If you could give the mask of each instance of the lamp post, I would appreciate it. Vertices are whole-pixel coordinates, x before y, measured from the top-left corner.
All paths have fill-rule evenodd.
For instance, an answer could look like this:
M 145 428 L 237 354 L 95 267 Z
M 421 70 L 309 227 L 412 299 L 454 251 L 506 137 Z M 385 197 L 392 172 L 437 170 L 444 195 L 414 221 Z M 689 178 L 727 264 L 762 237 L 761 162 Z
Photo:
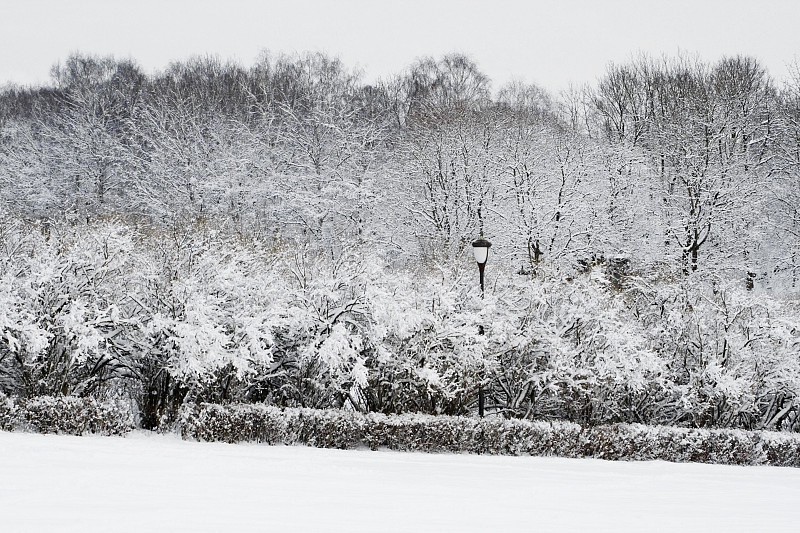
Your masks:
M 485 268 L 488 258 L 488 253 L 492 243 L 487 240 L 482 235 L 472 243 L 474 256 L 478 265 L 481 293 L 481 298 L 483 298 L 485 293 L 484 285 L 485 273 Z M 480 417 L 484 417 L 485 397 L 484 389 L 481 384 L 479 388 L 478 408 Z M 478 328 L 478 334 L 484 335 L 484 329 L 482 325 Z

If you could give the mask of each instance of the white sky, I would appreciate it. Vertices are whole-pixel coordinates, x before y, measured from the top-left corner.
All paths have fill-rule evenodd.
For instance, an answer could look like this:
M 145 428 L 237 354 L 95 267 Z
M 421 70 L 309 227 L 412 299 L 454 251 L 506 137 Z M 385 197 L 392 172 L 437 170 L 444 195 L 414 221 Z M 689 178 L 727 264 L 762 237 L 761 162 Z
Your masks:
M 800 1 L 796 0 L 399 0 L 217 0 L 0 0 L 0 83 L 35 84 L 48 82 L 50 67 L 73 51 L 135 59 L 148 73 L 164 68 L 171 61 L 209 53 L 249 67 L 264 48 L 277 52 L 325 51 L 340 58 L 349 66 L 363 68 L 367 81 L 399 71 L 421 56 L 457 51 L 469 54 L 498 87 L 512 78 L 537 83 L 554 92 L 574 83 L 594 82 L 610 62 L 624 62 L 641 50 L 654 55 L 676 55 L 680 50 L 713 61 L 724 55 L 743 53 L 759 58 L 777 81 L 786 78 L 788 64 L 800 55 Z

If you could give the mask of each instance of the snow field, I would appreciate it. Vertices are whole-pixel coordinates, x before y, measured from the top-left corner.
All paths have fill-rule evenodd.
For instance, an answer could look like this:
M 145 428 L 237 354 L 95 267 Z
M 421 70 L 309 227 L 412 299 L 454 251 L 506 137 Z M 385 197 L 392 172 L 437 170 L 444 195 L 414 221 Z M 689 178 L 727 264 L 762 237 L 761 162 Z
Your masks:
M 0 432 L 0 532 L 133 532 L 168 531 L 207 532 L 282 531 L 291 532 L 441 532 L 445 531 L 630 532 L 795 532 L 800 522 L 800 470 L 770 467 L 744 467 L 656 462 L 607 462 L 602 460 L 353 451 L 277 446 L 187 442 L 173 436 L 138 432 L 125 437 L 82 437 Z

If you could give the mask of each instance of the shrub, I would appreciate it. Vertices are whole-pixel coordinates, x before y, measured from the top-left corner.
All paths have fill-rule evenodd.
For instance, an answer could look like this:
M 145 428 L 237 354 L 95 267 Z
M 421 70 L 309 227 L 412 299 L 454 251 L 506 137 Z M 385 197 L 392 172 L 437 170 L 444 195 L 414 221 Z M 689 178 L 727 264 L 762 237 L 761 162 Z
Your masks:
M 762 444 L 765 456 L 765 463 L 770 465 L 779 466 L 800 467 L 800 439 L 797 434 L 791 433 L 766 432 L 761 432 Z
M 586 456 L 617 460 L 663 460 L 677 462 L 698 462 L 724 464 L 762 464 L 766 461 L 758 432 L 749 432 L 738 430 L 714 430 L 642 425 L 638 424 L 615 424 L 596 427 L 587 432 L 584 450 Z
M 362 447 L 374 450 L 381 448 L 408 451 L 601 458 L 612 460 L 656 460 L 748 465 L 800 466 L 800 435 L 758 431 L 693 429 L 635 424 L 618 424 L 590 427 L 559 421 L 550 422 L 495 418 L 474 418 L 417 414 L 387 415 L 376 413 L 362 414 L 350 411 L 285 408 L 254 404 L 237 405 L 194 404 L 184 406 L 180 414 L 179 429 L 183 438 L 208 441 L 239 442 L 256 442 L 272 444 L 302 444 L 319 447 L 348 449 Z
M 347 449 L 358 446 L 363 440 L 361 428 L 363 418 L 353 413 L 343 411 L 296 408 L 283 410 L 276 407 L 258 404 L 227 406 L 213 404 L 185 405 L 180 414 L 179 423 L 179 430 L 183 438 L 190 438 L 207 441 L 219 441 L 231 443 L 242 442 L 255 442 L 271 444 L 303 444 L 319 447 Z
M 0 430 L 9 431 L 14 428 L 14 421 L 16 420 L 18 408 L 12 398 L 6 396 L 0 393 Z
M 28 399 L 18 399 L 0 396 L 0 429 L 7 430 L 19 429 L 43 433 L 58 433 L 76 435 L 91 433 L 106 435 L 120 435 L 134 429 L 133 417 L 129 411 L 115 403 L 99 401 L 91 398 L 41 396 Z

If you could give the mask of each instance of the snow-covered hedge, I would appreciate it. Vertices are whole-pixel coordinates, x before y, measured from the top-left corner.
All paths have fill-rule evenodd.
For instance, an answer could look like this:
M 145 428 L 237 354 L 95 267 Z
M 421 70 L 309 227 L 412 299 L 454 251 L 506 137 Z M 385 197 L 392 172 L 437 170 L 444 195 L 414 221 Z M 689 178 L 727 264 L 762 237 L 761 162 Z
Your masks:
M 790 466 L 800 467 L 800 435 L 785 433 L 723 429 L 694 429 L 660 426 L 649 426 L 638 424 L 616 424 L 585 429 L 583 453 L 587 456 L 615 460 L 661 460 L 677 462 L 695 462 L 725 464 Z
M 120 435 L 134 429 L 134 419 L 129 411 L 115 403 L 99 401 L 93 398 L 65 397 L 52 397 L 46 396 L 27 399 L 18 399 L 0 395 L 0 430 L 8 431 L 18 429 L 43 433 L 55 433 L 77 435 L 92 433 L 106 435 Z
M 281 408 L 264 405 L 235 405 L 197 404 L 184 406 L 179 423 L 183 438 L 208 441 L 241 442 L 261 442 L 271 444 L 305 444 L 319 447 L 352 448 L 362 447 L 433 452 L 462 452 L 488 454 L 578 457 L 591 457 L 615 460 L 656 460 L 751 465 L 800 466 L 800 436 L 796 434 L 734 430 L 712 430 L 626 424 L 586 427 L 567 422 L 537 422 L 496 418 L 475 418 L 408 414 L 404 415 L 362 414 L 349 411 Z
M 495 418 L 476 418 L 409 414 L 395 415 L 369 414 L 364 417 L 364 442 L 371 448 L 385 447 L 396 450 L 438 452 L 464 452 L 486 454 L 521 455 L 551 455 L 573 457 L 580 455 L 580 425 L 568 422 L 536 422 Z
M 221 405 L 204 403 L 183 406 L 179 422 L 179 431 L 184 438 L 208 441 L 239 442 L 261 442 L 271 444 L 305 444 L 318 447 L 347 448 L 368 447 L 374 450 L 383 447 L 395 450 L 413 451 L 486 453 L 490 454 L 579 456 L 581 427 L 569 422 L 534 422 L 515 420 L 426 415 L 422 414 L 388 415 L 377 413 L 362 414 L 350 411 L 297 408 L 281 408 L 260 404 Z

